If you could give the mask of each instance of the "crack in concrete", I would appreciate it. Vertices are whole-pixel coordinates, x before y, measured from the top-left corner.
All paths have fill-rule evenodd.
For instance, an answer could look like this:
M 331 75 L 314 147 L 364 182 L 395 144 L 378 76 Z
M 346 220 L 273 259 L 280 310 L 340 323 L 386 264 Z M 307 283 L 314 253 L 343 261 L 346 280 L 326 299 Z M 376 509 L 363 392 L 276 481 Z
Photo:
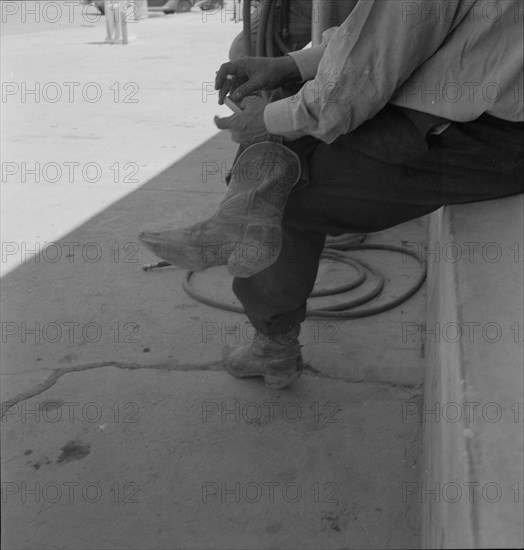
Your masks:
M 362 378 L 358 379 L 333 376 L 322 372 L 307 364 L 304 367 L 304 374 L 310 374 L 311 376 L 329 380 L 339 381 L 356 384 L 365 383 L 377 385 L 384 385 L 393 388 L 416 390 L 420 389 L 420 386 L 415 384 L 400 383 L 396 383 L 389 381 L 385 381 Z
M 0 403 L 1 409 L 0 419 L 14 406 L 21 402 L 34 397 L 43 393 L 52 387 L 64 376 L 71 373 L 80 372 L 102 368 L 113 367 L 124 370 L 162 370 L 168 372 L 223 372 L 224 368 L 222 362 L 211 362 L 194 365 L 189 364 L 183 365 L 175 365 L 167 363 L 163 363 L 147 365 L 114 361 L 105 361 L 54 369 L 45 369 L 52 371 L 47 379 L 40 383 L 30 390 L 20 393 L 12 399 L 7 400 Z M 318 378 L 353 384 L 367 383 L 376 384 L 382 384 L 394 387 L 401 387 L 413 390 L 414 386 L 361 379 L 349 379 L 342 377 L 333 376 L 322 372 L 309 365 L 305 365 L 303 374 Z
M 12 399 L 7 400 L 1 403 L 1 413 L 0 418 L 3 418 L 8 411 L 14 406 L 23 401 L 41 394 L 52 387 L 64 376 L 69 373 L 80 372 L 102 368 L 113 367 L 125 370 L 141 370 L 145 369 L 154 370 L 162 370 L 170 372 L 211 371 L 217 371 L 221 370 L 221 363 L 212 362 L 199 365 L 174 365 L 166 363 L 148 365 L 144 365 L 114 361 L 106 361 L 53 369 L 47 379 L 40 383 L 30 390 L 21 393 Z

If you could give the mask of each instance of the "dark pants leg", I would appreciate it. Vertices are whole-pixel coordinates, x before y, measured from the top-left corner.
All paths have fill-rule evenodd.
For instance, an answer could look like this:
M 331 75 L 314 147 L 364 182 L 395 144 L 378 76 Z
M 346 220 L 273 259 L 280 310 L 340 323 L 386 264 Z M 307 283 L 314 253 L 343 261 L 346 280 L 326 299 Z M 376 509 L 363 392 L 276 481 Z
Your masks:
M 303 177 L 289 198 L 283 221 L 283 248 L 278 260 L 267 269 L 248 279 L 234 278 L 233 289 L 257 330 L 269 336 L 283 332 L 290 326 L 301 324 L 305 317 L 306 303 L 314 285 L 325 235 L 337 235 L 350 232 L 365 233 L 380 231 L 432 212 L 443 205 L 487 200 L 524 192 L 522 177 L 524 162 L 522 150 L 523 128 L 522 123 L 509 123 L 485 115 L 476 121 L 467 123 L 454 123 L 440 135 L 429 135 L 429 130 L 441 121 L 432 117 L 392 106 L 388 106 L 376 116 L 353 132 L 328 145 L 312 138 L 304 138 L 288 145 L 300 156 L 303 167 Z

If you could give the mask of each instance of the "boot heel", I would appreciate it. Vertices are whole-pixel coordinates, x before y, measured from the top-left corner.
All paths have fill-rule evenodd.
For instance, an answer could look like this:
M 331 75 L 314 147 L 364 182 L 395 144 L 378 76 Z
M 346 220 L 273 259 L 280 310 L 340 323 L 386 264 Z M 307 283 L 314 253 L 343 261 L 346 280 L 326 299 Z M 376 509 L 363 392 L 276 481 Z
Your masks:
M 282 235 L 282 231 L 280 225 L 271 226 L 265 225 L 249 225 L 246 229 L 242 242 L 235 253 L 229 257 L 227 266 L 230 274 L 236 277 L 244 278 L 248 278 L 267 268 L 276 261 L 281 251 Z
M 301 376 L 303 369 L 303 360 L 301 356 L 299 356 L 290 360 L 289 358 L 285 359 L 272 361 L 267 364 L 264 375 L 264 381 L 267 388 L 274 389 L 284 389 L 295 381 Z M 293 364 L 289 365 L 292 360 Z

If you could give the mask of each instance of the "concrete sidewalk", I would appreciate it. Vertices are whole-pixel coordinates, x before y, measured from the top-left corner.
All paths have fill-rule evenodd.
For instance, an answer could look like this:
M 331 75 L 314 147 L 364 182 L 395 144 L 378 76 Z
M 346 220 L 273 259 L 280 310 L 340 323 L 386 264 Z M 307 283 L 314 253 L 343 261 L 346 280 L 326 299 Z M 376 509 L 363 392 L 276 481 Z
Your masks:
M 219 16 L 204 23 L 196 10 L 186 15 L 152 18 L 139 24 L 139 39 L 128 47 L 92 45 L 104 36 L 103 22 L 53 32 L 3 37 L 3 68 L 13 83 L 98 82 L 104 94 L 100 101 L 22 102 L 22 96 L 4 102 L 4 160 L 14 172 L 3 184 L 3 206 L 7 211 L 4 253 L 10 270 L 3 279 L 2 306 L 2 464 L 3 548 L 40 550 L 51 548 L 91 549 L 368 548 L 417 548 L 419 544 L 419 504 L 405 489 L 418 482 L 421 440 L 418 414 L 424 349 L 418 333 L 403 329 L 424 323 L 424 293 L 386 314 L 355 321 L 307 320 L 301 338 L 308 370 L 291 389 L 271 393 L 259 380 L 239 381 L 222 371 L 221 348 L 253 333 L 243 316 L 203 306 L 182 291 L 183 271 L 172 268 L 144 274 L 140 266 L 154 258 L 137 244 L 136 232 L 154 222 L 181 227 L 213 211 L 224 191 L 223 176 L 236 150 L 226 134 L 215 134 L 211 117 L 221 112 L 213 99 L 202 101 L 202 86 L 224 60 L 229 42 L 240 28 Z M 361 252 L 361 256 L 387 273 L 387 287 L 380 301 L 401 291 L 415 276 L 416 265 L 386 252 Z M 48 164 L 81 163 L 75 179 L 52 182 L 51 171 L 38 183 L 22 170 L 22 162 Z M 201 292 L 234 303 L 228 274 L 221 268 L 198 275 L 195 281 Z M 371 241 L 395 244 L 424 241 L 424 223 L 414 222 L 372 237 Z M 328 262 L 321 266 L 319 284 L 331 285 L 352 275 L 346 269 Z M 97 183 L 79 175 L 87 163 L 98 163 L 103 174 Z M 126 94 L 137 91 L 138 103 L 114 102 L 114 89 Z M 52 241 L 39 257 L 24 256 L 24 250 Z

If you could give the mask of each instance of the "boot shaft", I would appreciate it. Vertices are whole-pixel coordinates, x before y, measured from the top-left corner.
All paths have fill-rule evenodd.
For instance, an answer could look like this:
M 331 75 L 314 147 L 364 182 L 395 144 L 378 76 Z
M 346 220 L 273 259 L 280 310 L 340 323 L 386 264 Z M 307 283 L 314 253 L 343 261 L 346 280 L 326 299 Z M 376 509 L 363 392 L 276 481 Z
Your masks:
M 269 142 L 263 142 L 251 146 L 242 153 L 233 168 L 231 180 L 223 202 L 227 202 L 232 196 L 248 192 L 254 192 L 256 202 L 260 200 L 273 206 L 282 214 L 291 190 L 298 180 L 301 173 L 301 167 L 299 157 L 292 151 L 279 143 Z
M 257 331 L 256 336 L 253 342 L 253 351 L 262 356 L 271 357 L 276 356 L 280 357 L 290 355 L 292 356 L 300 353 L 300 344 L 298 339 L 300 332 L 300 326 L 296 325 L 288 328 L 286 331 L 276 333 L 272 331 L 269 335 L 265 335 Z

